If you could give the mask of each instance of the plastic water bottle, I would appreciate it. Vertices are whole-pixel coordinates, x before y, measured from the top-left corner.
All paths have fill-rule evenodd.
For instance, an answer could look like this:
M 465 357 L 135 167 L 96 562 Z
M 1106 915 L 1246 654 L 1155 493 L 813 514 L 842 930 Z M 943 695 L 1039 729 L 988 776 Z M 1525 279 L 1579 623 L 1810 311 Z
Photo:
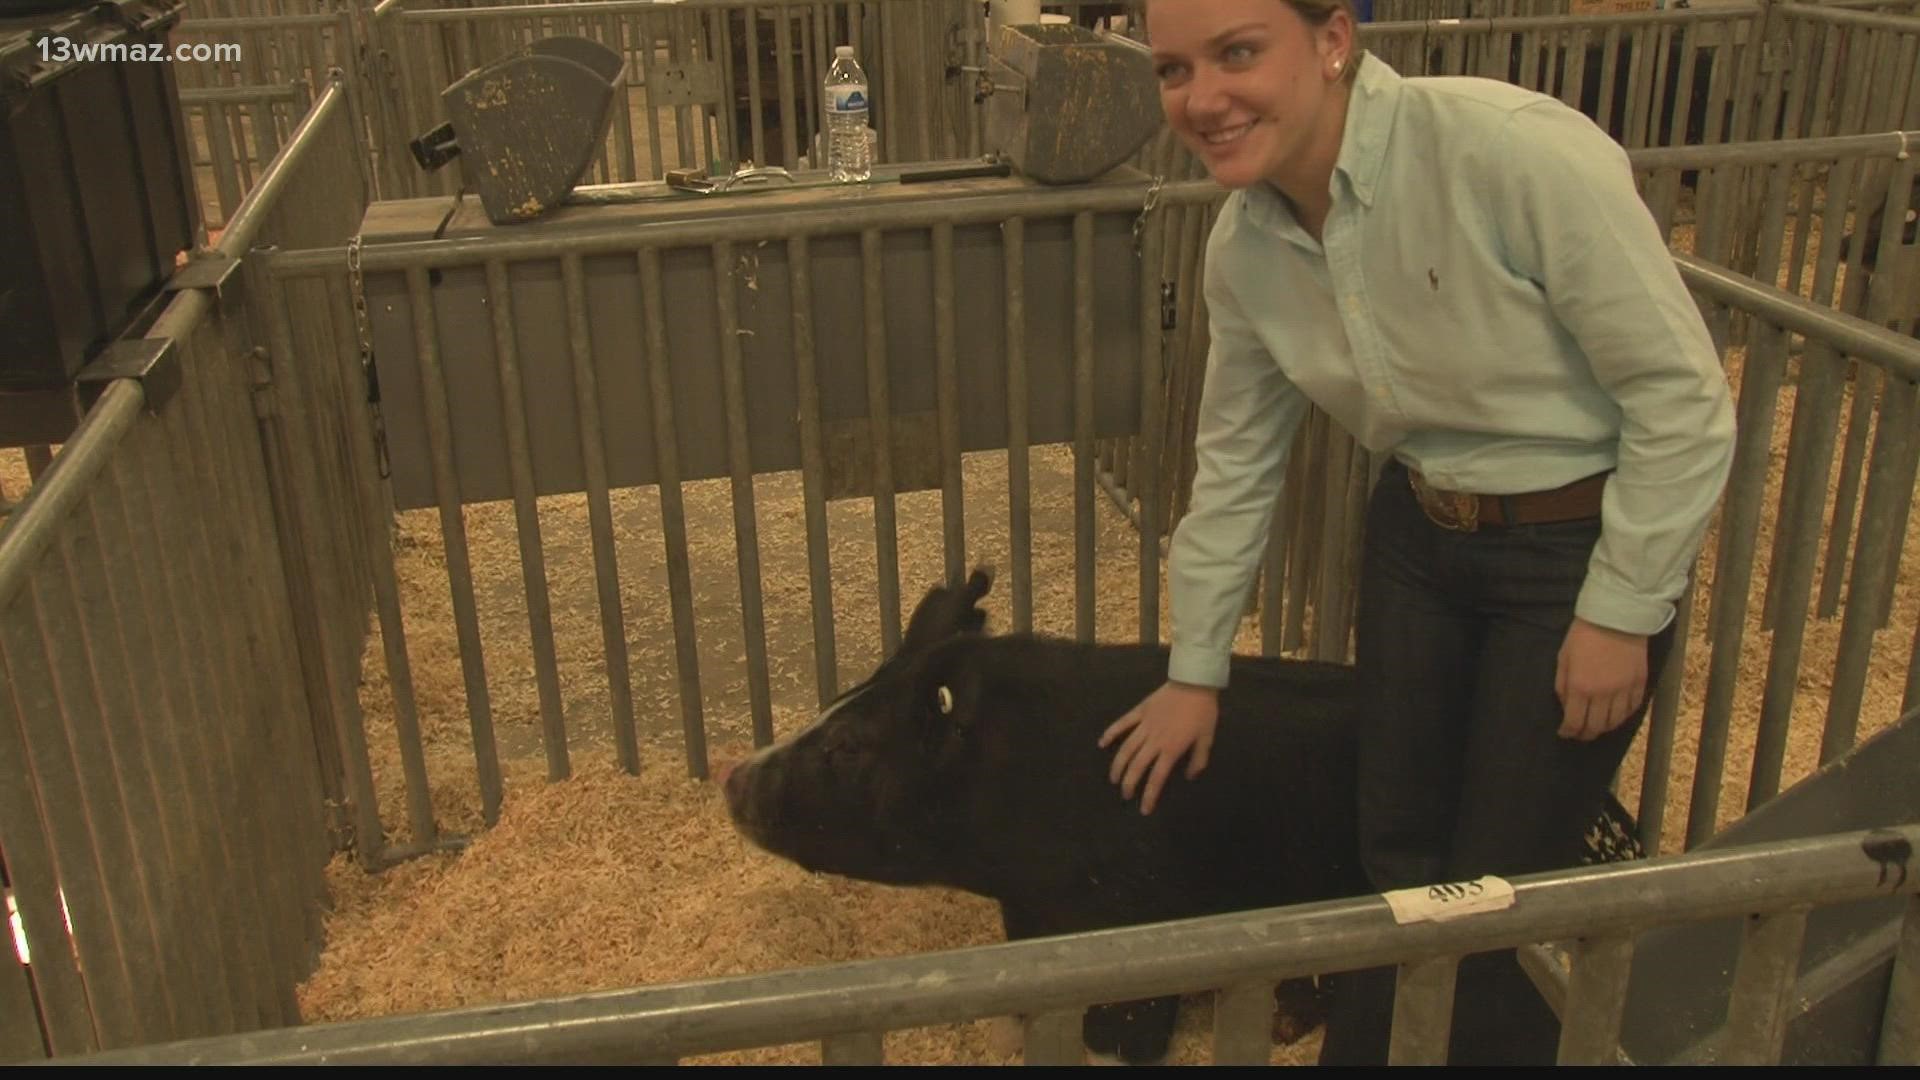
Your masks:
M 833 180 L 844 183 L 867 181 L 871 174 L 871 148 L 868 140 L 869 88 L 866 74 L 856 59 L 851 45 L 840 45 L 835 48 L 835 59 L 825 80 L 824 95 L 827 135 L 827 164 Z

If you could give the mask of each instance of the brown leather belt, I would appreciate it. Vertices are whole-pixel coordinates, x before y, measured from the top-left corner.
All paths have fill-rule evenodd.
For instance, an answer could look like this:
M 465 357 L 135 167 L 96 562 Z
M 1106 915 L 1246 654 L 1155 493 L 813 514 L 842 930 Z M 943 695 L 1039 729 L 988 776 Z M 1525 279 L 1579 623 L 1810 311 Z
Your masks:
M 1600 517 L 1604 490 L 1611 470 L 1586 477 L 1555 489 L 1506 495 L 1482 495 L 1444 490 L 1430 486 L 1418 470 L 1407 467 L 1409 481 L 1418 501 L 1429 518 L 1441 527 L 1469 533 L 1483 526 L 1508 526 L 1552 523 Z

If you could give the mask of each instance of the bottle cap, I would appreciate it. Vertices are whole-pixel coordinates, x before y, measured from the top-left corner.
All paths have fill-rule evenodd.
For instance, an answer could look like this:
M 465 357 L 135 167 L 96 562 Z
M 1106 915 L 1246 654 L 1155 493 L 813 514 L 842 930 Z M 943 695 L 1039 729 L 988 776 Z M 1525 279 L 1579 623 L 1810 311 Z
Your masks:
M 835 49 L 835 56 L 838 58 L 852 58 L 854 53 L 852 45 L 838 45 Z

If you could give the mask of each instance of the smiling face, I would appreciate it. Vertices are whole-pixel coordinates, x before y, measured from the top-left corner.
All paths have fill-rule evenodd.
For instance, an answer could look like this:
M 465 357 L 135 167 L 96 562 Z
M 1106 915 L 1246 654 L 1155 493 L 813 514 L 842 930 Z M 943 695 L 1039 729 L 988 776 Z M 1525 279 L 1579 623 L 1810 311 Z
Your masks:
M 1240 188 L 1271 179 L 1297 198 L 1303 193 L 1292 188 L 1318 186 L 1322 193 L 1336 158 L 1345 114 L 1346 72 L 1353 50 L 1353 20 L 1342 7 L 1315 26 L 1286 0 L 1152 0 L 1147 9 L 1147 28 L 1164 111 L 1170 125 L 1223 187 Z

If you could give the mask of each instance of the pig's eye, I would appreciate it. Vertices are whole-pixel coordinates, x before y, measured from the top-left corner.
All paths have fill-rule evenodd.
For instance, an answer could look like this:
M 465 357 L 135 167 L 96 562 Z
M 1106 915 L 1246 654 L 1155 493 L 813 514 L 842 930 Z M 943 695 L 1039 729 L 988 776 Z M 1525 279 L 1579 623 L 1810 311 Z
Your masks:
M 944 715 L 952 714 L 953 706 L 953 696 L 949 688 L 945 686 L 939 686 L 936 691 L 936 698 L 939 710 Z

